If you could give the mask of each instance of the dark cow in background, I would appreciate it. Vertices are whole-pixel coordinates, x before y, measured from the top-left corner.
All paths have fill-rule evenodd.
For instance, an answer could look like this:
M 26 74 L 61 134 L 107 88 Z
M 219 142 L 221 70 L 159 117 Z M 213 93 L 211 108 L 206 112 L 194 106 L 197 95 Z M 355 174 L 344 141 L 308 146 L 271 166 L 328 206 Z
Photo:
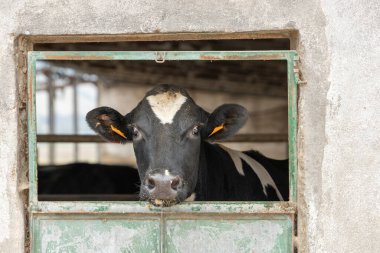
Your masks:
M 39 198 L 50 200 L 61 200 L 67 198 L 71 200 L 78 198 L 81 200 L 87 200 L 91 194 L 91 199 L 95 197 L 98 199 L 109 200 L 109 195 L 123 195 L 117 200 L 136 200 L 136 196 L 139 191 L 139 187 L 140 181 L 137 169 L 129 166 L 109 165 L 99 164 L 77 163 L 72 163 L 74 164 L 38 166 L 38 190 Z M 129 199 L 122 199 L 127 196 Z
M 86 117 L 90 127 L 107 141 L 121 143 L 132 140 L 137 161 L 139 174 L 141 182 L 140 193 L 140 200 L 148 200 L 155 205 L 168 206 L 190 199 L 211 201 L 216 200 L 228 200 L 232 201 L 255 200 L 267 201 L 282 200 L 288 200 L 288 160 L 281 161 L 270 159 L 255 151 L 239 152 L 217 144 L 211 144 L 215 141 L 222 140 L 235 134 L 247 122 L 248 114 L 246 109 L 239 105 L 233 104 L 224 104 L 216 109 L 210 114 L 197 105 L 184 89 L 173 85 L 159 85 L 149 91 L 140 103 L 129 113 L 124 116 L 112 108 L 106 107 L 99 107 L 89 112 Z

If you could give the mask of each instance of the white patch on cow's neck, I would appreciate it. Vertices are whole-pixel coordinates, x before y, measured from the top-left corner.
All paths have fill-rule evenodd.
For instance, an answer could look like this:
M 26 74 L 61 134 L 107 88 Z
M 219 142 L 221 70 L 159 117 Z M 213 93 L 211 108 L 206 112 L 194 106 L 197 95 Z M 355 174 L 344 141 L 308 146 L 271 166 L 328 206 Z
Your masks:
M 193 202 L 194 201 L 196 197 L 196 193 L 192 193 L 186 200 L 185 198 L 185 202 Z
M 264 194 L 267 196 L 267 193 L 266 188 L 268 185 L 274 188 L 275 190 L 277 195 L 279 199 L 279 200 L 283 201 L 283 198 L 276 185 L 274 181 L 266 169 L 258 162 L 251 157 L 240 151 L 230 149 L 222 145 L 218 145 L 229 154 L 235 166 L 235 167 L 240 175 L 244 176 L 244 174 L 242 160 L 246 162 L 256 174 L 261 182 Z
M 166 176 L 169 176 L 170 174 L 169 170 L 165 170 L 164 173 Z
M 154 113 L 161 122 L 163 124 L 172 123 L 175 116 L 178 111 L 185 102 L 187 98 L 180 93 L 172 92 L 173 91 L 169 91 L 167 92 L 149 96 L 146 98 L 148 101 Z

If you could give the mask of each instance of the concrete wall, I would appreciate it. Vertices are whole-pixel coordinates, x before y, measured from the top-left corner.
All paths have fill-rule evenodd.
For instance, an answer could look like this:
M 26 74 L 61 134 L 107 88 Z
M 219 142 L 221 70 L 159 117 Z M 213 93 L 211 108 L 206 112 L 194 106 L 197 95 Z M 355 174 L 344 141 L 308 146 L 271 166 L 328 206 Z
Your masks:
M 355 1 L 320 0 L 302 1 L 256 1 L 238 0 L 200 1 L 118 1 L 114 0 L 58 1 L 39 0 L 33 1 L 18 0 L 14 1 L 1 1 L 0 6 L 0 74 L 1 78 L 0 103 L 0 248 L 2 252 L 22 252 L 24 248 L 24 218 L 22 198 L 19 189 L 23 187 L 19 180 L 22 176 L 18 153 L 24 136 L 18 136 L 21 126 L 16 119 L 25 117 L 19 109 L 18 85 L 16 81 L 14 40 L 18 34 L 101 34 L 171 32 L 235 32 L 292 29 L 299 29 L 300 39 L 297 48 L 301 55 L 301 70 L 308 83 L 300 88 L 299 110 L 300 114 L 299 144 L 300 172 L 300 218 L 301 252 L 376 252 L 380 247 L 380 197 L 379 158 L 380 142 L 380 106 L 379 13 L 380 5 L 377 0 Z

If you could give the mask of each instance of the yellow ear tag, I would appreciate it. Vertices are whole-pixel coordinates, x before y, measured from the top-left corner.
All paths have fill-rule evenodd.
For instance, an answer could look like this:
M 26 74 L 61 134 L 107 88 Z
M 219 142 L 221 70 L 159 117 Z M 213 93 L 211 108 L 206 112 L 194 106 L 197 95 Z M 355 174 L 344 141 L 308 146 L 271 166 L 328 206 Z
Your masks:
M 224 123 L 222 123 L 222 124 L 214 128 L 212 132 L 208 137 L 212 136 L 213 135 L 218 132 L 224 128 Z
M 111 130 L 117 134 L 121 136 L 126 139 L 128 138 L 123 134 L 125 133 L 123 133 L 118 129 L 114 127 L 112 126 L 114 125 L 109 125 L 111 126 Z

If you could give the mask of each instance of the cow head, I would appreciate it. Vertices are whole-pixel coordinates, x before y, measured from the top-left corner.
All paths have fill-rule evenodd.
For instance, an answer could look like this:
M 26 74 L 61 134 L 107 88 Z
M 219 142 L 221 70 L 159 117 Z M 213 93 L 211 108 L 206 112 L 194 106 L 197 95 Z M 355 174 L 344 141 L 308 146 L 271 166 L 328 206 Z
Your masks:
M 141 182 L 140 195 L 141 200 L 148 200 L 155 205 L 168 206 L 183 201 L 193 193 L 196 187 L 200 160 L 201 142 L 209 140 L 221 140 L 233 135 L 243 126 L 247 119 L 247 110 L 239 105 L 231 104 L 222 105 L 210 114 L 197 105 L 184 89 L 171 85 L 159 85 L 148 92 L 144 98 L 131 112 L 124 116 L 112 108 L 106 107 L 98 107 L 87 114 L 86 119 L 90 127 L 107 141 L 120 143 L 124 143 L 130 139 L 133 143 Z

